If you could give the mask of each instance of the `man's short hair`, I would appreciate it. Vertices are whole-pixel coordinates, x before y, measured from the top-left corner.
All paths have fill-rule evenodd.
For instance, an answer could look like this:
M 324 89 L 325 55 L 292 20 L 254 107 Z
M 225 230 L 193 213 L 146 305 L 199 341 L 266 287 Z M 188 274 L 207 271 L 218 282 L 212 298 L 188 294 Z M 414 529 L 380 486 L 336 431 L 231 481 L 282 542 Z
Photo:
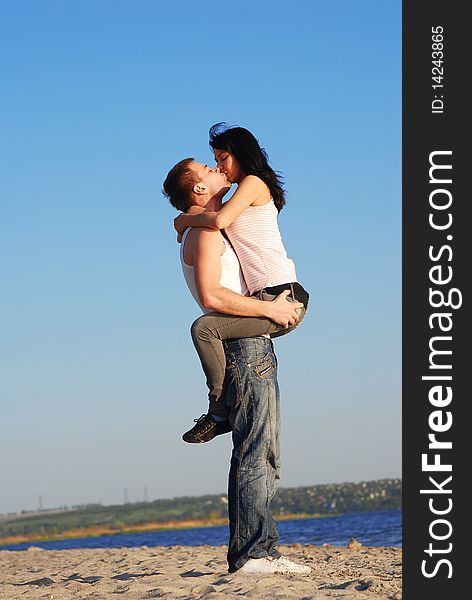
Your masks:
M 182 212 L 185 212 L 192 204 L 192 192 L 194 185 L 200 181 L 195 172 L 188 167 L 195 160 L 192 158 L 185 158 L 176 164 L 169 172 L 163 184 L 162 194 L 168 198 L 171 205 Z

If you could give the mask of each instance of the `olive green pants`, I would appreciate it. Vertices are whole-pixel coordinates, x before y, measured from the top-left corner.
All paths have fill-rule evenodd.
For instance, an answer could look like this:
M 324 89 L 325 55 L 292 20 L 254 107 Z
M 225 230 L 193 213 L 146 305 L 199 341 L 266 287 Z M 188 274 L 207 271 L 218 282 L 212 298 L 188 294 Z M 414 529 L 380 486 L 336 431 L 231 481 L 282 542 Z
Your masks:
M 299 301 L 304 304 L 304 308 L 298 308 L 299 319 L 296 324 L 285 328 L 267 318 L 235 316 L 212 312 L 199 317 L 192 325 L 191 332 L 193 342 L 200 359 L 209 391 L 209 411 L 212 415 L 222 418 L 227 418 L 228 412 L 225 402 L 221 399 L 226 368 L 226 361 L 223 341 L 231 339 L 265 336 L 277 337 L 288 333 L 299 326 L 305 315 L 308 303 L 308 293 L 297 283 L 274 287 L 257 292 L 253 297 L 260 300 L 271 301 L 284 289 L 291 289 L 291 295 L 287 296 L 287 301 Z

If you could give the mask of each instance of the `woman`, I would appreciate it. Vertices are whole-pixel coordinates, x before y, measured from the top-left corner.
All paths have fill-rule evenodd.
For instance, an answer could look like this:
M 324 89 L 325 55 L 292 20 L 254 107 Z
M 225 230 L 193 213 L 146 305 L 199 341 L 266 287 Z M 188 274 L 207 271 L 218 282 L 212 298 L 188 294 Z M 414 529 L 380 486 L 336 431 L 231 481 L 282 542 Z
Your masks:
M 208 441 L 214 437 L 215 423 L 227 419 L 226 405 L 221 400 L 225 370 L 225 357 L 223 341 L 227 339 L 268 335 L 275 337 L 286 334 L 299 325 L 305 314 L 308 304 L 309 295 L 298 282 L 293 261 L 287 257 L 278 226 L 277 217 L 285 202 L 285 195 L 280 178 L 269 165 L 267 155 L 251 132 L 242 127 L 228 127 L 223 123 L 219 123 L 210 128 L 210 142 L 218 168 L 225 174 L 229 182 L 237 184 L 237 190 L 218 212 L 205 212 L 197 215 L 182 214 L 174 220 L 174 225 L 180 237 L 187 227 L 204 227 L 224 230 L 236 253 L 250 294 L 257 299 L 271 301 L 285 290 L 290 290 L 290 295 L 287 299 L 302 302 L 303 308 L 297 309 L 299 319 L 297 324 L 285 328 L 267 319 L 251 317 L 237 317 L 230 320 L 217 313 L 209 313 L 199 318 L 192 326 L 192 338 L 206 376 L 209 389 L 209 412 L 197 420 L 195 426 L 183 435 L 184 440 L 191 443 Z

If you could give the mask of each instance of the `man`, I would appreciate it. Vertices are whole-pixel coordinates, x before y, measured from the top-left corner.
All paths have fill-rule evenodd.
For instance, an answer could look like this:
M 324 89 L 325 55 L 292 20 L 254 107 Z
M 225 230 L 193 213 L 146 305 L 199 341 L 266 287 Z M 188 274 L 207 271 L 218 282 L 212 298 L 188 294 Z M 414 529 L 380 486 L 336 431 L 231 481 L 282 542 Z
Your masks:
M 270 502 L 276 491 L 279 481 L 279 440 L 280 420 L 276 357 L 269 337 L 253 337 L 225 341 L 227 367 L 224 395 L 229 411 L 229 420 L 233 433 L 233 446 L 228 491 L 230 538 L 228 557 L 229 572 L 258 573 L 309 573 L 311 569 L 282 557 L 277 550 L 278 532 L 270 512 Z M 302 304 L 287 301 L 285 292 L 271 303 L 244 296 L 244 283 L 235 254 L 218 230 L 195 228 L 186 232 L 181 257 L 184 274 L 191 293 L 202 308 L 232 315 L 249 316 L 264 316 L 285 324 L 294 323 L 299 319 L 295 309 Z M 163 185 L 163 191 L 175 208 L 184 212 L 194 207 L 211 211 L 219 210 L 223 197 L 231 187 L 224 173 L 188 158 L 181 161 L 171 169 Z M 232 289 L 221 283 L 228 282 Z

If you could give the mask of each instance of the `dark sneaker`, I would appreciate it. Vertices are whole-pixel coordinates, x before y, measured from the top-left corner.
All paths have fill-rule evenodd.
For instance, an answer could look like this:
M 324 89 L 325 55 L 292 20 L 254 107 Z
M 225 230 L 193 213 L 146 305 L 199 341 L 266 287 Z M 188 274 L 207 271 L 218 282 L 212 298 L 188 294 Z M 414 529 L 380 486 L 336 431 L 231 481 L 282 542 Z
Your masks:
M 183 434 L 182 438 L 185 442 L 192 443 L 203 443 L 211 440 L 218 435 L 220 435 L 231 431 L 231 427 L 228 420 L 222 421 L 216 421 L 209 413 L 194 420 L 196 423 L 193 428 Z

